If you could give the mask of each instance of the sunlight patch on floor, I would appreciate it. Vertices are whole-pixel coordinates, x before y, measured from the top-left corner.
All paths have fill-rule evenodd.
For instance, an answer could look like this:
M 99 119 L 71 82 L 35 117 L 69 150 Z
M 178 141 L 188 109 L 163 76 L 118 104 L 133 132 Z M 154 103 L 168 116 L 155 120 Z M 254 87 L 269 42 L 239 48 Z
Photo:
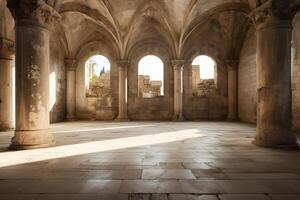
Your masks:
M 138 126 L 126 126 L 112 127 L 100 128 L 84 129 L 78 129 L 62 131 L 57 131 L 53 132 L 56 134 L 57 133 L 65 133 L 82 132 L 96 131 L 109 130 L 115 130 L 122 129 L 139 128 L 147 128 L 152 126 L 154 125 L 140 125 Z
M 36 162 L 38 162 L 53 159 L 63 158 L 72 156 L 76 156 L 94 153 L 103 152 L 122 149 L 138 147 L 149 145 L 153 145 L 165 143 L 176 142 L 196 138 L 203 137 L 204 135 L 199 133 L 201 132 L 196 129 L 187 129 L 179 131 L 158 133 L 159 134 L 144 135 L 132 137 L 114 139 L 101 141 L 97 141 L 71 145 L 60 146 L 42 149 L 37 149 L 31 150 L 10 152 L 0 153 L 0 167 L 5 167 Z

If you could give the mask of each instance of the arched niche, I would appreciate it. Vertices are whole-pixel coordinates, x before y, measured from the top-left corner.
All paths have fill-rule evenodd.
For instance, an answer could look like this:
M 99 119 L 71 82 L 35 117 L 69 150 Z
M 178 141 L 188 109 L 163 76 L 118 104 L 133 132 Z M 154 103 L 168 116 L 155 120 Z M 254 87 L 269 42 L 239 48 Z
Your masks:
M 76 70 L 76 114 L 79 119 L 109 120 L 116 118 L 118 111 L 118 71 L 116 65 L 116 59 L 114 50 L 107 45 L 101 41 L 95 41 L 82 46 L 78 53 L 76 57 L 78 62 Z M 94 94 L 92 91 L 92 87 L 89 94 L 89 86 L 91 80 L 89 74 L 89 68 L 87 65 L 90 58 L 94 58 L 96 56 L 102 58 L 102 64 L 106 65 L 105 74 L 102 73 L 103 77 L 100 76 L 94 77 L 98 82 L 94 87 Z M 98 83 L 103 79 L 109 79 L 109 83 L 106 82 L 106 88 Z M 101 69 L 101 63 L 100 66 L 96 71 L 100 75 L 102 67 Z M 109 64 L 109 76 L 107 72 L 108 70 L 108 62 Z M 102 89 L 97 90 L 97 88 L 102 87 Z
M 146 42 L 143 42 L 136 45 L 131 49 L 129 54 L 130 66 L 128 70 L 128 114 L 130 119 L 135 120 L 171 120 L 173 113 L 173 95 L 174 91 L 173 78 L 173 69 L 171 65 L 172 51 L 168 48 L 157 41 L 150 41 Z M 163 65 L 163 77 L 164 81 L 163 88 L 163 96 L 158 96 L 154 98 L 141 98 L 139 95 L 139 86 L 138 75 L 139 63 L 144 57 L 149 55 L 156 56 L 162 61 Z

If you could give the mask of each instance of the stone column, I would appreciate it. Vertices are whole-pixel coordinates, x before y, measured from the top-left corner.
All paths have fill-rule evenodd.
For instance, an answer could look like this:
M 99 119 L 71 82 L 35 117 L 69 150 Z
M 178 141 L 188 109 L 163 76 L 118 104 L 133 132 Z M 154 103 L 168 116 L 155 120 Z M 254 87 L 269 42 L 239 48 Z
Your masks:
M 0 39 L 0 131 L 3 131 L 10 130 L 14 128 L 14 111 L 13 88 L 14 84 L 13 81 L 14 73 L 13 75 L 14 61 L 14 43 L 11 41 L 1 38 Z
M 127 108 L 127 83 L 126 85 L 127 79 L 127 69 L 129 66 L 129 61 L 127 60 L 119 60 L 121 61 L 117 61 L 117 64 L 119 72 L 119 113 L 117 119 L 119 121 L 128 121 Z
M 258 89 L 258 109 L 257 134 L 253 143 L 259 146 L 266 147 L 292 149 L 299 149 L 295 135 L 291 130 L 292 121 L 291 104 L 291 41 L 292 27 L 291 23 L 292 19 L 291 12 L 288 1 L 269 1 L 257 9 L 254 13 L 254 17 L 257 27 L 257 67 Z
M 236 121 L 237 119 L 237 78 L 238 61 L 234 60 L 227 60 L 226 62 L 228 73 L 228 113 L 227 120 L 230 121 Z
M 76 120 L 76 69 L 77 61 L 74 59 L 67 59 L 65 60 L 66 74 L 66 80 L 67 84 L 66 91 L 67 96 L 66 99 L 67 115 L 66 118 L 68 121 L 72 121 Z
M 184 61 L 182 60 L 173 60 L 172 63 L 174 71 L 174 110 L 173 121 L 184 121 L 183 110 L 183 97 L 182 99 L 183 91 L 183 79 L 182 77 L 183 73 Z
M 15 134 L 12 140 L 11 149 L 29 149 L 33 148 L 46 147 L 54 144 L 54 138 L 50 131 L 49 122 L 49 88 L 50 56 L 49 44 L 50 42 L 49 28 L 50 24 L 58 15 L 45 1 L 37 0 L 24 0 L 20 1 L 12 0 L 7 0 L 7 6 L 11 11 L 16 23 L 16 127 Z

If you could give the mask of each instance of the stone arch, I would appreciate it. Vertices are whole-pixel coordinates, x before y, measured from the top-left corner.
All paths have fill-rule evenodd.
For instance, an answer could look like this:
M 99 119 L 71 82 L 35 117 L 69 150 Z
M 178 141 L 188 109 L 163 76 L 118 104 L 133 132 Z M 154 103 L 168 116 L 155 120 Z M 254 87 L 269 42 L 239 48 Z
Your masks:
M 163 45 L 160 45 L 156 42 L 143 42 L 145 43 L 140 43 L 133 48 L 130 54 L 129 60 L 131 60 L 130 66 L 128 70 L 128 114 L 131 120 L 167 120 L 172 118 L 173 110 L 173 95 L 174 91 L 173 82 L 173 70 L 171 64 L 172 57 L 172 53 L 170 53 L 170 50 Z M 164 96 L 156 98 L 150 99 L 144 99 L 138 97 L 138 64 L 141 59 L 147 55 L 154 55 L 160 58 L 164 65 L 164 79 L 165 83 L 164 90 Z M 144 108 L 149 108 L 143 111 L 140 109 Z
M 77 117 L 80 119 L 92 119 L 107 120 L 111 120 L 115 118 L 117 114 L 118 94 L 118 70 L 116 64 L 117 59 L 113 49 L 106 44 L 99 41 L 94 41 L 83 46 L 77 54 L 76 58 L 77 62 L 76 75 L 76 107 Z M 111 106 L 104 108 L 100 107 L 103 105 L 103 101 L 106 101 L 105 97 L 101 97 L 87 98 L 85 92 L 85 62 L 94 55 L 101 55 L 106 57 L 109 61 L 111 65 L 110 79 L 111 95 Z

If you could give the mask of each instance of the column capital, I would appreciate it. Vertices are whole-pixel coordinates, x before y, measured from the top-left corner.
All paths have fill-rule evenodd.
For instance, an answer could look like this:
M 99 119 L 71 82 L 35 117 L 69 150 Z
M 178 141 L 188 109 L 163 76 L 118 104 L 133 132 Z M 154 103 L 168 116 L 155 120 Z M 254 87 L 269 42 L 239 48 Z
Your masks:
M 174 70 L 182 70 L 184 66 L 185 62 L 184 60 L 172 60 L 171 63 L 174 68 Z
M 239 62 L 238 60 L 225 60 L 224 62 L 228 70 L 237 70 Z
M 13 60 L 14 54 L 14 49 L 15 45 L 13 41 L 7 40 L 5 39 L 0 37 L 0 59 L 4 59 Z
M 299 5 L 297 5 L 286 0 L 267 0 L 267 1 L 259 6 L 250 13 L 250 16 L 258 29 L 265 28 L 263 27 L 270 26 L 281 26 L 292 27 L 291 23 L 293 18 L 299 9 Z
M 123 69 L 127 69 L 129 67 L 130 63 L 130 61 L 128 60 L 117 60 L 117 62 L 116 62 L 118 67 Z
M 65 61 L 65 67 L 67 71 L 76 71 L 77 65 L 77 60 L 75 59 L 66 58 Z
M 7 0 L 7 6 L 11 12 L 15 20 L 17 25 L 36 25 L 45 28 L 49 28 L 55 20 L 60 18 L 60 17 L 59 13 L 44 0 Z

